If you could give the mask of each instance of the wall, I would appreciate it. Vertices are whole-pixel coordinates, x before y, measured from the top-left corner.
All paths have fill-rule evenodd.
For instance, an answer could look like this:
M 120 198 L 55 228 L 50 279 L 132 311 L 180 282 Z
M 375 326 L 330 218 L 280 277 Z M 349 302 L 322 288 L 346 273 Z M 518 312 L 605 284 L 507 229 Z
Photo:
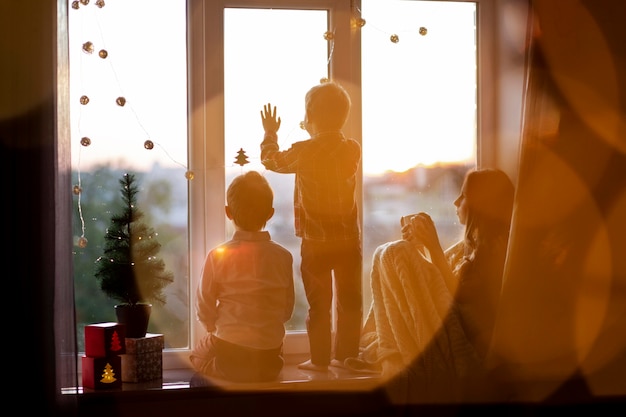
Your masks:
M 60 204 L 57 182 L 60 176 L 56 161 L 56 31 L 57 15 L 55 2 L 5 2 L 0 3 L 0 54 L 2 61 L 0 68 L 0 137 L 3 202 L 1 230 L 6 239 L 3 249 L 4 280 L 2 291 L 5 301 L 18 308 L 5 318 L 8 325 L 4 330 L 10 335 L 11 359 L 19 365 L 12 366 L 11 387 L 27 388 L 31 398 L 45 415 L 56 411 L 56 355 L 54 339 L 54 279 L 57 271 L 69 275 L 69 263 L 57 261 L 70 259 L 68 245 L 57 245 L 56 236 L 57 225 L 68 227 L 70 223 L 59 217 L 68 213 L 69 201 Z

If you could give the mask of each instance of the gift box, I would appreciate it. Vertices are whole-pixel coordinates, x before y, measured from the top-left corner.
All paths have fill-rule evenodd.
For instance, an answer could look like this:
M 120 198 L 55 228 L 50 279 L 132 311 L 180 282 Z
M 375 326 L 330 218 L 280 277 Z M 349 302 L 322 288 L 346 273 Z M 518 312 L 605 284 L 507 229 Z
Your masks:
M 164 338 L 163 334 L 146 333 L 146 336 L 142 338 L 125 338 L 125 347 L 126 351 L 123 353 L 130 354 L 138 354 L 148 352 L 162 351 L 164 347 Z
M 89 357 L 108 357 L 125 353 L 126 348 L 125 339 L 125 325 L 113 322 L 102 323 L 86 325 L 84 330 L 85 340 L 85 355 Z
M 121 355 L 122 361 L 122 368 L 123 382 L 142 382 L 162 379 L 162 351 L 164 347 L 164 338 L 162 334 L 155 334 L 147 333 L 145 337 L 141 338 L 126 338 L 125 343 L 126 353 Z
M 108 357 L 96 357 L 82 356 L 82 384 L 83 388 L 100 389 L 110 389 L 121 388 L 123 380 L 122 362 L 120 356 L 115 355 Z

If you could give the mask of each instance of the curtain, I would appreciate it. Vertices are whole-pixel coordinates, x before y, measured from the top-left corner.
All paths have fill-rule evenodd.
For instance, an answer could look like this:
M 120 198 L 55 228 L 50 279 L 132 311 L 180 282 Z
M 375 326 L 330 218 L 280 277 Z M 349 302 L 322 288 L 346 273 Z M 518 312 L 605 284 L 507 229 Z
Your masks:
M 74 301 L 74 289 L 72 251 L 72 220 L 73 199 L 71 179 L 71 156 L 69 108 L 69 52 L 67 24 L 68 2 L 64 0 L 58 0 L 57 7 L 55 32 L 56 44 L 56 96 L 54 112 L 56 133 L 55 140 L 54 193 L 55 208 L 54 231 L 54 291 L 53 313 L 55 365 L 55 395 L 58 414 L 69 416 L 77 413 L 77 395 L 71 393 L 73 388 L 79 386 L 77 365 L 78 351 L 76 340 L 76 327 Z M 70 393 L 64 393 L 69 389 Z
M 626 395 L 626 211 L 626 27 L 618 16 L 626 16 L 626 3 L 618 0 L 532 0 L 531 5 L 533 12 L 523 124 L 520 166 L 511 239 L 499 314 L 491 355 L 493 372 L 512 385 L 515 398 L 523 401 L 580 400 L 586 397 L 594 399 Z

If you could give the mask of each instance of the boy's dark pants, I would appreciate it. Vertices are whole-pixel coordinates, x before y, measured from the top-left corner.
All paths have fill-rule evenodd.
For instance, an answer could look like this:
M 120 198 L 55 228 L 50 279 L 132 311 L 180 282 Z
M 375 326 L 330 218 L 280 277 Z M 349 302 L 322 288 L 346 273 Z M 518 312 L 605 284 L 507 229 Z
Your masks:
M 309 308 L 307 319 L 307 326 L 312 364 L 325 366 L 330 363 L 332 351 L 334 347 L 334 358 L 342 361 L 348 357 L 356 357 L 358 352 L 362 320 L 362 255 L 360 239 L 342 241 L 322 242 L 303 239 L 301 245 L 301 272 Z M 331 316 L 333 292 L 336 300 L 336 330 L 334 346 L 331 340 Z

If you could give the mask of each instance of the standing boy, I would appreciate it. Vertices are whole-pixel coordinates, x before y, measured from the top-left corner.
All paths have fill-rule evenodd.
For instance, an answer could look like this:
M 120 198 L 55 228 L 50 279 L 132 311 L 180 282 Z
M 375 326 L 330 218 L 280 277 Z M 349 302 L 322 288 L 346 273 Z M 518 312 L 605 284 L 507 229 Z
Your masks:
M 326 82 L 311 88 L 305 96 L 305 119 L 302 126 L 311 135 L 310 139 L 294 143 L 288 150 L 278 151 L 277 134 L 281 121 L 269 102 L 260 113 L 265 134 L 261 147 L 261 161 L 267 169 L 280 173 L 295 173 L 294 205 L 295 234 L 301 238 L 301 274 L 309 306 L 307 325 L 311 358 L 298 366 L 303 370 L 327 371 L 329 365 L 342 367 L 345 359 L 358 353 L 362 315 L 362 257 L 359 220 L 355 194 L 357 174 L 361 159 L 361 147 L 357 141 L 345 137 L 341 131 L 348 117 L 351 105 L 350 97 L 341 86 L 333 82 Z M 336 331 L 334 344 L 331 340 L 331 316 L 333 292 L 336 304 Z
M 232 239 L 211 250 L 206 257 L 202 278 L 196 300 L 197 316 L 208 333 L 196 346 L 191 354 L 190 359 L 195 369 L 202 374 L 242 382 L 256 382 L 276 379 L 284 364 L 282 349 L 285 332 L 285 324 L 291 317 L 294 306 L 293 260 L 290 252 L 272 240 L 268 231 L 262 231 L 266 223 L 274 214 L 273 201 L 273 192 L 267 180 L 256 171 L 251 171 L 234 178 L 227 191 L 226 216 L 233 222 L 235 229 Z

